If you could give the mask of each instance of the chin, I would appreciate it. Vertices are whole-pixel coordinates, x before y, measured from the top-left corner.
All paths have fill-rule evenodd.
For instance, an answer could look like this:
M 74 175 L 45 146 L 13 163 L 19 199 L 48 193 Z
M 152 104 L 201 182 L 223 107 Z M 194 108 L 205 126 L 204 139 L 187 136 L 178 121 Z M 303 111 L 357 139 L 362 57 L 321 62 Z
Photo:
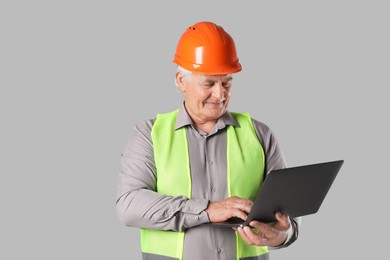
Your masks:
M 213 111 L 209 111 L 207 114 L 208 116 L 213 118 L 216 119 L 217 119 L 223 115 L 226 111 L 226 109 L 222 109 L 224 110 Z

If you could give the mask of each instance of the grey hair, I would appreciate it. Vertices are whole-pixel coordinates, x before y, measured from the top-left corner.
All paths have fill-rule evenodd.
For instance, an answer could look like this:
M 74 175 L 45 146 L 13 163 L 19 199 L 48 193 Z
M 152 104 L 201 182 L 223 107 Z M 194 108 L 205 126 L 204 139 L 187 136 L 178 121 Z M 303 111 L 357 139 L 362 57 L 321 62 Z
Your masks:
M 181 67 L 182 66 L 177 66 L 176 73 L 180 73 L 185 80 L 188 80 L 189 76 L 190 76 L 194 73 L 190 71 Z M 176 79 L 176 76 L 174 80 L 175 85 L 177 88 L 180 93 L 181 91 L 179 87 Z

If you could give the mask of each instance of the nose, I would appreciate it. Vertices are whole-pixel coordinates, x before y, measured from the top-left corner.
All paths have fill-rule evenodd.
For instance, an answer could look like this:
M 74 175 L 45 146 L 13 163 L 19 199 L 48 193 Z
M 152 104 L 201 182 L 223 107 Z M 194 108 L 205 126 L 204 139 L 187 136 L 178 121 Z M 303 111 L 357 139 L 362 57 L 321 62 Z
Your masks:
M 219 100 L 223 100 L 224 95 L 225 91 L 224 87 L 223 87 L 221 82 L 217 82 L 217 84 L 216 82 L 213 88 L 212 96 L 219 99 Z

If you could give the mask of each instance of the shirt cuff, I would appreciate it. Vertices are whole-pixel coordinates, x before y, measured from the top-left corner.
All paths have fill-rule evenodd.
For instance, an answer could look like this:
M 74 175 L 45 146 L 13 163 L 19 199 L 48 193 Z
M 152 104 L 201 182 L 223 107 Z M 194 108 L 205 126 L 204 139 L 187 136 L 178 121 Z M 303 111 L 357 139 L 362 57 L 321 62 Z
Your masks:
M 200 199 L 194 199 L 192 200 L 188 200 L 182 212 L 184 213 L 185 223 L 186 228 L 190 228 L 201 224 L 208 223 L 209 219 L 207 213 L 204 211 L 207 207 L 209 202 L 208 200 Z
M 201 213 L 203 211 L 208 207 L 209 200 L 205 199 L 191 199 L 187 201 L 182 211 L 183 213 L 187 213 L 196 215 Z

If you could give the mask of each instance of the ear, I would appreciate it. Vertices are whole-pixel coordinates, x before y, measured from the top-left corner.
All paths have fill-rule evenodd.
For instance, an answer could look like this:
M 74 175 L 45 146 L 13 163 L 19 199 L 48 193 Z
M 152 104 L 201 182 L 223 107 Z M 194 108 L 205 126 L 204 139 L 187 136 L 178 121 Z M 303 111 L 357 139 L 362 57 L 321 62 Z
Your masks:
M 181 73 L 180 72 L 176 72 L 176 82 L 179 90 L 184 93 L 185 91 L 186 83 L 185 85 L 185 80 Z

